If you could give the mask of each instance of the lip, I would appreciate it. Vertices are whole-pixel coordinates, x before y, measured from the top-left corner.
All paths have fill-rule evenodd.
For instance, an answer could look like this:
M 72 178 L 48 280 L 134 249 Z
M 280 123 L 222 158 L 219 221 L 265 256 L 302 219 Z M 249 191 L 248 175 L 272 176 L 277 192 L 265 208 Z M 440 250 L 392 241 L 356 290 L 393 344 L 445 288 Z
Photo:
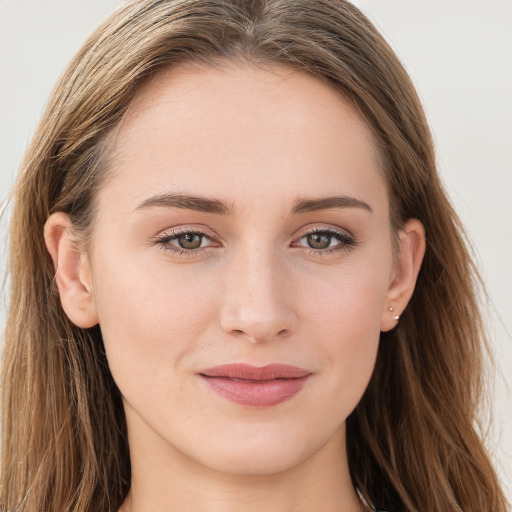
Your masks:
M 267 407 L 279 404 L 295 396 L 304 386 L 312 372 L 295 366 L 276 363 L 260 367 L 244 364 L 226 364 L 202 370 L 199 375 L 208 385 L 212 390 L 227 399 L 239 404 L 251 407 Z

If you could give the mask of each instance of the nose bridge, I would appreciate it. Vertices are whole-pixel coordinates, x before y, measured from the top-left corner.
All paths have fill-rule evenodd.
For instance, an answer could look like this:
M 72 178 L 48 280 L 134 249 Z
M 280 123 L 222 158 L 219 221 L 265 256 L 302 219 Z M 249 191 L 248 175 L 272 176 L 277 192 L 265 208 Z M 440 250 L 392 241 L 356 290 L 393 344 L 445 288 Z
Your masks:
M 286 285 L 286 273 L 276 251 L 269 247 L 260 247 L 243 249 L 233 259 L 230 266 L 229 279 L 226 284 L 221 322 L 223 329 L 228 332 L 249 339 L 254 342 L 268 341 L 279 335 L 283 335 L 292 331 L 297 321 L 296 313 L 293 308 L 291 298 Z

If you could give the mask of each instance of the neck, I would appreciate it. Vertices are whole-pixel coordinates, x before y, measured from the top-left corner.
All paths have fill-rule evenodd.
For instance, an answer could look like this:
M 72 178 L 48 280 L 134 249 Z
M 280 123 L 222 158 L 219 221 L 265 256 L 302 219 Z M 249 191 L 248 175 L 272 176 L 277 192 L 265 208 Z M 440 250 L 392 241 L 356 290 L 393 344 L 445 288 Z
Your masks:
M 295 466 L 273 474 L 233 474 L 221 472 L 198 463 L 162 441 L 156 434 L 148 431 L 134 439 L 130 438 L 130 453 L 132 464 L 132 475 L 131 490 L 120 512 L 168 512 L 172 511 L 187 512 L 241 512 L 262 512 L 300 512 L 320 509 L 324 512 L 358 512 L 365 510 L 354 489 L 349 475 L 345 443 L 345 425 L 319 450 L 306 460 Z

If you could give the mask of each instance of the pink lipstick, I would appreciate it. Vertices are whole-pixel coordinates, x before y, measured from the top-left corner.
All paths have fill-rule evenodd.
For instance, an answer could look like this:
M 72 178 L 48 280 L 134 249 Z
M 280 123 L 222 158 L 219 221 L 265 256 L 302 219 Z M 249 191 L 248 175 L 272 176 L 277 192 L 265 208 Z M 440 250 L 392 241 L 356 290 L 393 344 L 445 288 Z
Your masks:
M 250 407 L 266 407 L 278 404 L 289 399 L 298 393 L 312 374 L 308 371 L 294 366 L 282 364 L 272 364 L 261 367 L 257 367 L 245 364 L 227 364 L 203 370 L 199 374 L 212 390 L 231 401 Z

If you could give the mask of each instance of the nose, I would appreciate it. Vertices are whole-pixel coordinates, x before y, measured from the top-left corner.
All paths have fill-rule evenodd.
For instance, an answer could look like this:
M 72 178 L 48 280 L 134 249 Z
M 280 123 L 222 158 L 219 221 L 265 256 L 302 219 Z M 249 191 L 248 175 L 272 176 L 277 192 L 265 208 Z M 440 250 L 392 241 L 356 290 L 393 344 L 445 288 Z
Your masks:
M 222 329 L 231 335 L 255 343 L 263 343 L 288 336 L 296 329 L 298 317 L 294 307 L 294 288 L 287 277 L 287 272 L 276 262 L 276 258 L 271 255 L 266 256 L 259 252 L 237 258 L 230 266 L 224 289 L 224 294 L 220 320 Z

